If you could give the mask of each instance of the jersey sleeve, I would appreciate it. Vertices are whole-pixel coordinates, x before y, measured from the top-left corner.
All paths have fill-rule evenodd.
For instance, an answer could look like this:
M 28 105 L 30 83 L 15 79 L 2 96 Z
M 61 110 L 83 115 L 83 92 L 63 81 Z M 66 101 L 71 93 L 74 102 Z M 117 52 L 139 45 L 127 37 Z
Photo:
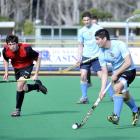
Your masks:
M 121 42 L 119 46 L 119 48 L 121 52 L 123 58 L 125 58 L 128 54 L 129 56 L 130 52 L 127 46 L 124 42 Z
M 105 62 L 104 54 L 101 49 L 99 52 L 99 56 L 98 59 L 99 57 L 99 62 L 102 68 L 103 67 L 107 65 L 107 64 L 106 60 Z
M 26 48 L 27 54 L 29 57 L 30 58 L 34 60 L 37 60 L 39 56 L 39 53 L 37 51 L 33 50 L 31 46 L 30 46 Z

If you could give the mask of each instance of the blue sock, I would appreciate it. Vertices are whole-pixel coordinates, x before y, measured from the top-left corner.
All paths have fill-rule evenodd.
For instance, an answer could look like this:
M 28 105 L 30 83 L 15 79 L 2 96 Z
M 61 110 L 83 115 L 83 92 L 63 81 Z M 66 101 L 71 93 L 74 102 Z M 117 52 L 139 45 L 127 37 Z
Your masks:
M 112 85 L 108 88 L 108 93 L 111 99 L 112 97 L 113 99 L 113 94 L 115 93 L 113 88 Z M 111 82 L 107 81 L 107 85 L 106 86 Z
M 135 103 L 134 99 L 131 97 L 130 98 L 127 102 L 126 100 L 125 102 L 132 111 L 133 112 L 137 112 L 138 108 Z
M 114 114 L 116 114 L 119 118 L 120 116 L 121 111 L 123 104 L 123 96 L 119 96 L 115 95 L 113 96 L 114 104 Z
M 81 84 L 82 97 L 83 98 L 87 98 L 87 90 L 88 86 L 87 82 L 81 82 L 80 86 Z

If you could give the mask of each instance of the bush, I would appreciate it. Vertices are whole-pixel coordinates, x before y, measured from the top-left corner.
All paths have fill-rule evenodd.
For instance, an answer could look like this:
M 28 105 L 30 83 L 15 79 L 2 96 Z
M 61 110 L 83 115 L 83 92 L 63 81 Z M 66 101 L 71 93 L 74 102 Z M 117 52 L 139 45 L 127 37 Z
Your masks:
M 24 35 L 33 35 L 34 33 L 34 24 L 31 22 L 33 21 L 27 20 L 24 22 L 23 29 Z
M 0 21 L 11 21 L 13 19 L 10 19 L 7 17 L 0 16 Z

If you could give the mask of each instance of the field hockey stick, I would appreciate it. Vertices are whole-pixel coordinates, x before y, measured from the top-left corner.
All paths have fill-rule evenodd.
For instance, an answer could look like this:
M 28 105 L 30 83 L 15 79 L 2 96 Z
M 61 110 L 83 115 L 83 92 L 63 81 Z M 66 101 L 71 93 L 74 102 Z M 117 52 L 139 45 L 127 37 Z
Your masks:
M 31 81 L 33 79 L 22 79 L 20 80 L 4 80 L 0 81 L 0 83 L 7 83 L 18 82 L 27 81 Z
M 69 67 L 65 69 L 59 71 L 62 73 L 69 71 L 73 69 L 75 69 L 75 68 L 80 66 L 80 64 L 84 64 L 88 62 L 89 62 L 97 57 L 98 56 L 95 56 L 93 57 L 83 61 L 82 63 L 78 63 Z
M 87 121 L 92 114 L 95 109 L 101 101 L 102 100 L 98 97 L 97 99 L 91 108 L 87 113 L 85 117 L 83 119 L 80 124 L 76 123 L 72 125 L 73 130 L 74 129 L 77 129 L 83 126 Z M 107 90 L 108 90 L 111 85 L 111 81 L 107 86 L 103 93 L 104 94 L 105 94 Z

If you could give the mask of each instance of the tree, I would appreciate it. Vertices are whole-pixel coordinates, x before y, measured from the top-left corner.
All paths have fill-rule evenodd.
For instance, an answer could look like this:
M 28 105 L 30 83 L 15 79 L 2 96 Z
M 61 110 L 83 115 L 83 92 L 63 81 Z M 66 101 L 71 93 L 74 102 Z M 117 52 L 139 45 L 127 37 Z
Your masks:
M 29 35 L 34 34 L 34 26 L 32 22 L 33 21 L 27 20 L 25 20 L 23 27 L 23 31 L 24 35 Z
M 96 9 L 90 9 L 89 12 L 90 10 L 91 14 L 95 15 L 101 20 L 108 20 L 112 18 L 113 17 L 111 13 L 104 11 L 103 11 Z

